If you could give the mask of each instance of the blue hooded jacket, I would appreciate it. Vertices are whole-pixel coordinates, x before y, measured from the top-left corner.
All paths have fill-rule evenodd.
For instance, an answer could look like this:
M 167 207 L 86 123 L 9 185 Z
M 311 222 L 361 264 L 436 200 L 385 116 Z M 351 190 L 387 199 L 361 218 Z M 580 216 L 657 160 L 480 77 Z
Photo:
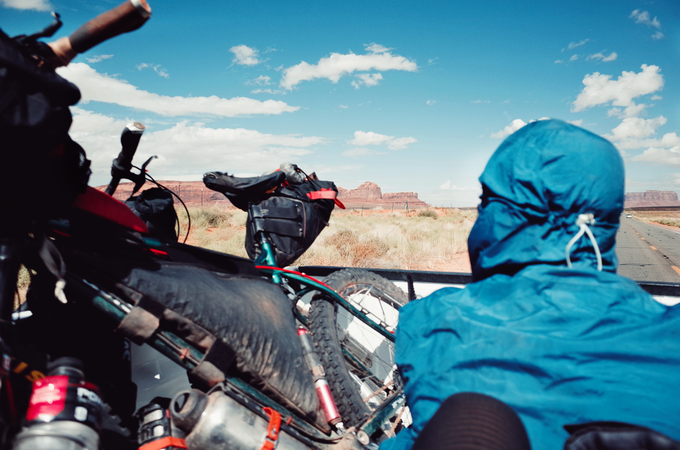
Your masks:
M 661 306 L 631 280 L 616 275 L 615 239 L 623 206 L 625 168 L 617 150 L 611 143 L 582 129 L 558 120 L 532 122 L 509 137 L 494 153 L 480 179 L 483 189 L 478 219 L 469 236 L 468 247 L 475 282 L 463 289 L 445 288 L 401 308 L 396 338 L 396 360 L 405 381 L 405 391 L 414 425 L 381 444 L 381 450 L 407 450 L 444 399 L 458 392 L 481 392 L 506 402 L 521 416 L 534 450 L 560 450 L 569 435 L 562 426 L 600 420 L 618 421 L 647 426 L 680 441 L 680 307 Z M 581 228 L 576 224 L 580 214 L 592 214 L 596 223 L 589 225 L 601 253 L 603 270 L 599 272 L 595 248 L 586 234 L 570 248 L 571 269 L 566 264 L 565 247 Z

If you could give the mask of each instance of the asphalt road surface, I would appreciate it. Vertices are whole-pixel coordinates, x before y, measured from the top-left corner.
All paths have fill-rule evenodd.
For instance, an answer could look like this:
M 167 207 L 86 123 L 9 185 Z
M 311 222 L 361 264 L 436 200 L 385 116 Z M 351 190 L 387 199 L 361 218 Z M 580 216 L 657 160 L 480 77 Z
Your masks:
M 644 281 L 672 282 L 680 283 L 680 228 L 678 231 L 652 224 L 642 222 L 632 218 L 627 218 L 623 215 L 621 221 L 621 225 L 617 234 L 617 245 L 616 250 L 619 261 L 618 274 L 632 279 L 639 282 Z

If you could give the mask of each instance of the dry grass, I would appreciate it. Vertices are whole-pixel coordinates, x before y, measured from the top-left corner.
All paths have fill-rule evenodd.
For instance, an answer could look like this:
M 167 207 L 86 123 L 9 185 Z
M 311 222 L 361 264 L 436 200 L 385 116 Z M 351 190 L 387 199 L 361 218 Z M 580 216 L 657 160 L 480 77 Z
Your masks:
M 296 261 L 295 265 L 316 265 L 420 270 L 469 271 L 469 264 L 467 260 L 467 238 L 476 217 L 476 211 L 453 209 L 436 208 L 425 211 L 334 211 L 329 227 L 322 232 L 310 249 Z M 190 208 L 192 223 L 192 232 L 187 243 L 235 255 L 246 256 L 244 248 L 246 213 L 236 210 L 223 210 L 215 208 Z M 186 230 L 186 214 L 180 214 L 183 230 Z
M 188 244 L 238 256 L 247 257 L 244 246 L 246 230 L 245 226 L 247 216 L 245 212 L 235 209 L 226 210 L 214 207 L 188 207 L 191 219 L 191 234 L 187 240 Z M 186 213 L 183 209 L 178 211 L 181 229 L 179 242 L 183 241 L 187 228 L 187 220 Z
M 634 218 L 644 222 L 658 223 L 669 226 L 680 227 L 680 211 L 625 211 L 626 214 L 630 213 Z

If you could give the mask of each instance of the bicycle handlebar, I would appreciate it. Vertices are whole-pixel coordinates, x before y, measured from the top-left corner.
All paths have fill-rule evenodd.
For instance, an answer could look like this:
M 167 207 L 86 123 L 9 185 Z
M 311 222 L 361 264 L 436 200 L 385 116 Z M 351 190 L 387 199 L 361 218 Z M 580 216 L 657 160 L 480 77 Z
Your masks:
M 143 124 L 139 122 L 134 122 L 127 125 L 121 135 L 121 142 L 122 148 L 117 158 L 113 160 L 111 168 L 112 179 L 106 190 L 106 194 L 113 195 L 122 177 L 129 178 L 132 165 L 132 161 L 145 128 Z
M 65 66 L 78 54 L 86 51 L 106 40 L 124 33 L 135 30 L 142 26 L 151 15 L 151 9 L 145 0 L 129 0 L 119 6 L 100 15 L 84 24 L 68 37 L 63 37 L 56 41 L 48 44 L 56 54 L 58 60 L 57 65 Z

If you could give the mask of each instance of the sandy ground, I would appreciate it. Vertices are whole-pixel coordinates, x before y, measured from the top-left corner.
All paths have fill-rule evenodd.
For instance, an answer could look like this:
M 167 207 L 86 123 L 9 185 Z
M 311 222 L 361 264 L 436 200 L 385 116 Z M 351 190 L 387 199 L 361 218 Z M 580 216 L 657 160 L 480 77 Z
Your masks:
M 680 227 L 677 227 L 659 223 L 657 222 L 649 222 L 657 226 L 669 229 L 673 231 L 679 232 L 680 231 Z
M 471 269 L 468 252 L 454 255 L 452 259 L 445 263 L 424 264 L 421 266 L 417 265 L 411 269 L 413 270 L 418 270 L 461 273 L 471 273 Z

